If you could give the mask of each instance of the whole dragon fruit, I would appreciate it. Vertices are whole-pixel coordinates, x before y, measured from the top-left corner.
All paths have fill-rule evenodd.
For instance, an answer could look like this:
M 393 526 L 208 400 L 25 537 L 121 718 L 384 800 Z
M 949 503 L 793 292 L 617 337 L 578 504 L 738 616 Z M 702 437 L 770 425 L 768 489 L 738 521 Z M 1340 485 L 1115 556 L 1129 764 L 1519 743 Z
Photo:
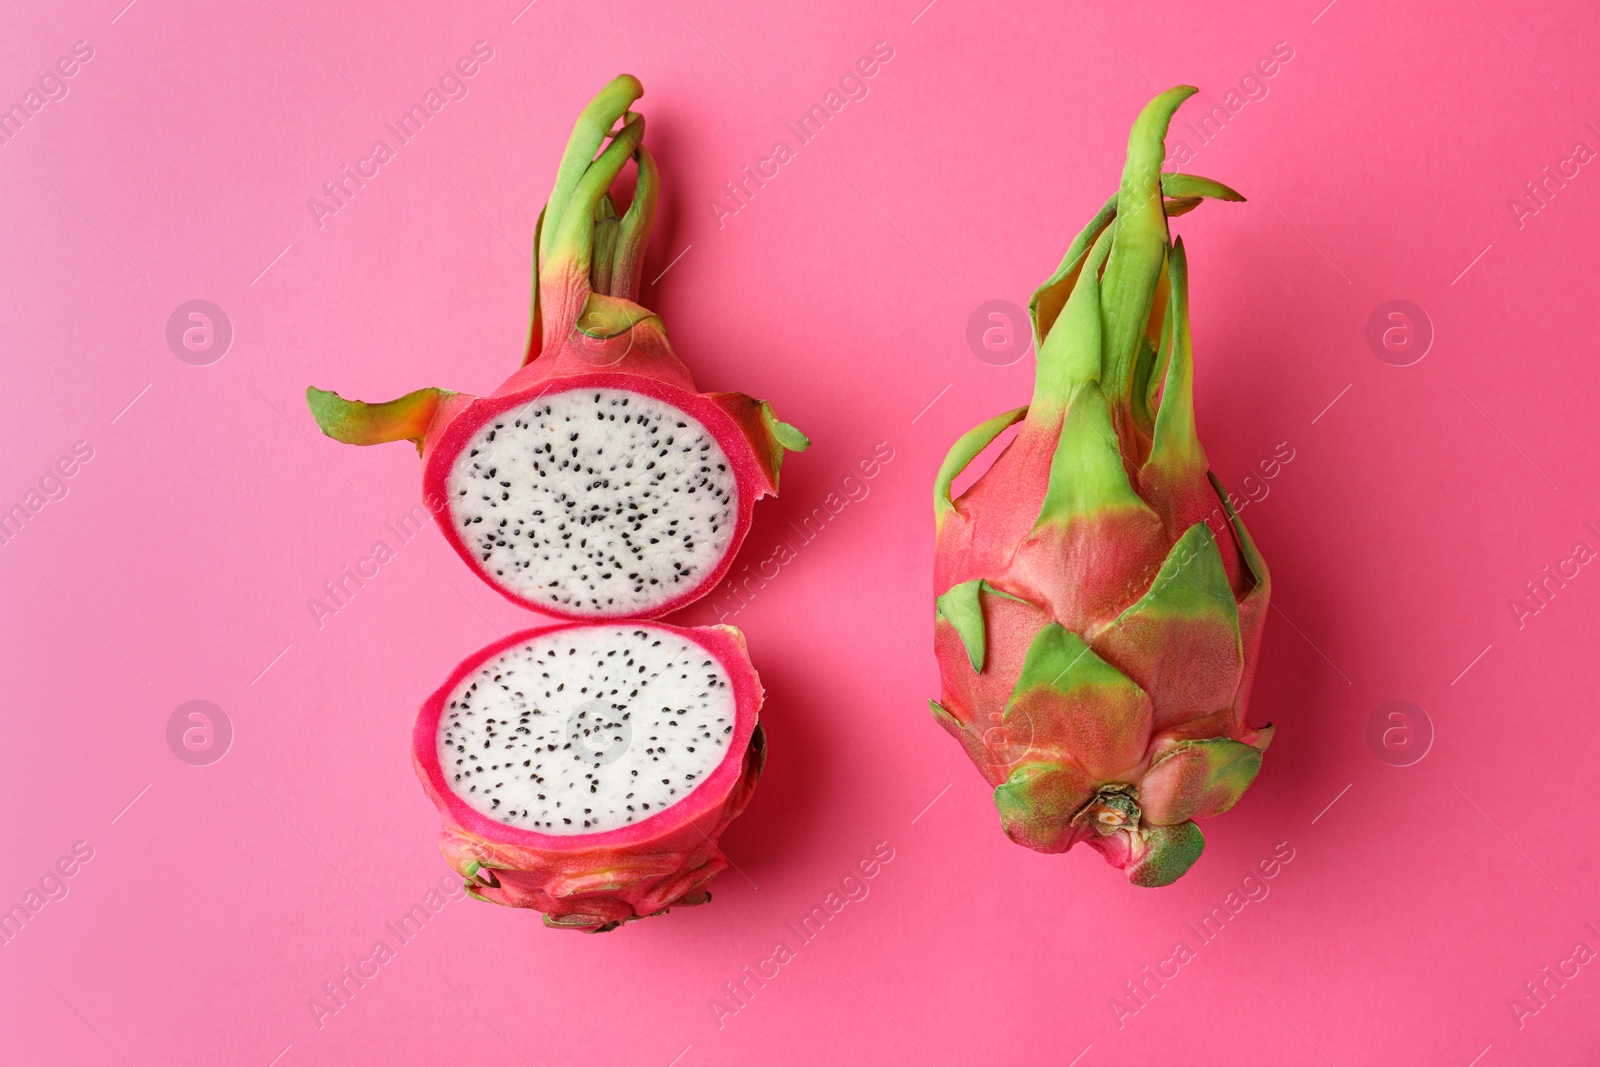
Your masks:
M 657 623 L 595 623 L 562 624 L 513 634 L 464 660 L 418 712 L 413 733 L 413 761 L 420 779 L 443 819 L 440 848 L 474 897 L 495 903 L 541 910 L 548 926 L 600 931 L 680 905 L 702 904 L 711 898 L 705 884 L 728 865 L 716 840 L 749 801 L 765 758 L 765 739 L 757 718 L 764 694 L 739 632 L 731 627 L 683 628 Z
M 1268 570 L 1209 467 L 1195 430 L 1185 248 L 1169 239 L 1167 220 L 1208 198 L 1244 199 L 1211 179 L 1160 172 L 1168 121 L 1195 89 L 1181 85 L 1156 97 L 1134 123 L 1120 191 L 1075 240 L 1060 267 L 1031 299 L 1037 366 L 1032 403 L 979 425 L 954 444 L 936 480 L 935 641 L 943 688 L 933 717 L 961 742 L 993 789 L 1004 830 L 1016 843 L 1054 853 L 1085 840 L 1138 886 L 1169 885 L 1195 863 L 1205 842 L 1194 820 L 1226 812 L 1255 778 L 1273 727 L 1249 728 L 1244 715 L 1269 597 Z M 1016 437 L 968 490 L 952 502 L 952 482 L 1008 427 L 1020 423 Z
M 810 443 L 799 431 L 775 418 L 767 404 L 739 393 L 701 394 L 670 346 L 661 319 L 636 302 L 660 187 L 657 167 L 642 143 L 644 118 L 628 109 L 644 92 L 635 77 L 617 77 L 585 108 L 574 129 L 537 230 L 532 325 L 524 365 L 487 398 L 429 387 L 378 405 L 349 400 L 312 386 L 307 403 L 324 434 L 351 444 L 415 441 L 423 462 L 423 499 L 448 541 L 474 571 L 518 604 L 567 618 L 658 617 L 706 594 L 722 579 L 749 528 L 755 499 L 776 492 L 784 450 L 803 450 Z M 631 204 L 619 218 L 608 191 L 630 157 L 637 162 L 637 182 Z

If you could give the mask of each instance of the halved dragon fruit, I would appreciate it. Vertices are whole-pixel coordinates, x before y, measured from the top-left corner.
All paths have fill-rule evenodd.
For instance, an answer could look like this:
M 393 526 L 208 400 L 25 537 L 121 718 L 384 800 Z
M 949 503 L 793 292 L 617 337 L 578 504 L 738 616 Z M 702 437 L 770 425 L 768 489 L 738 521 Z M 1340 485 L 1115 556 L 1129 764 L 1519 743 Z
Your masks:
M 565 618 L 658 617 L 704 596 L 724 577 L 749 528 L 755 499 L 776 492 L 784 451 L 806 449 L 806 436 L 775 417 L 766 403 L 739 393 L 700 393 L 669 344 L 661 318 L 635 302 L 659 193 L 659 171 L 642 143 L 644 120 L 628 108 L 644 92 L 637 79 L 623 74 L 588 104 L 575 127 L 538 228 L 531 333 L 524 365 L 487 398 L 429 387 L 380 405 L 348 400 L 314 387 L 307 390 L 308 405 L 325 434 L 351 444 L 415 441 L 423 461 L 423 499 L 449 542 L 473 569 L 512 601 Z M 637 182 L 631 203 L 619 218 L 608 190 L 629 159 L 636 160 Z
M 653 622 L 562 624 L 513 634 L 466 659 L 420 709 L 413 731 L 413 761 L 425 790 L 444 819 L 439 847 L 479 900 L 543 911 L 546 925 L 595 931 L 711 899 L 705 885 L 728 864 L 716 841 L 749 801 L 765 759 L 765 738 L 757 717 L 764 696 L 740 632 L 730 627 L 682 628 Z

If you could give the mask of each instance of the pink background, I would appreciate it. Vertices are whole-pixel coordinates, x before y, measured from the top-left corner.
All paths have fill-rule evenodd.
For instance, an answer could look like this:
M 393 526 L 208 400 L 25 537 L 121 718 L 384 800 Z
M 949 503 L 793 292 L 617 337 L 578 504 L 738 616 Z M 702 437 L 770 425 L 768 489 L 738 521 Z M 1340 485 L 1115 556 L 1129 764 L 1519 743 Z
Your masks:
M 1509 201 L 1582 142 L 1600 150 L 1600 22 L 1589 4 L 1462 0 L 1118 4 L 715 4 L 699 1 L 327 5 L 303 0 L 72 0 L 0 13 L 0 104 L 19 100 L 80 39 L 94 55 L 0 152 L 5 372 L 0 507 L 19 502 L 81 440 L 93 456 L 0 552 L 6 722 L 0 904 L 18 903 L 81 840 L 94 855 L 0 952 L 0 1061 L 87 1064 L 989 1064 L 1580 1064 L 1600 1050 L 1600 966 L 1584 965 L 1534 1014 L 1523 985 L 1600 941 L 1594 662 L 1600 581 L 1586 565 L 1520 626 L 1507 601 L 1600 534 L 1592 319 L 1600 179 L 1585 165 L 1520 222 Z M 485 393 L 514 368 L 525 336 L 531 233 L 573 117 L 595 89 L 622 70 L 638 74 L 666 190 L 646 290 L 703 387 L 764 395 L 817 443 L 785 469 L 782 499 L 761 506 L 742 563 L 762 561 L 882 441 L 895 458 L 737 617 L 765 682 L 772 758 L 752 806 L 723 839 L 733 862 L 711 904 L 595 938 L 542 929 L 536 915 L 453 901 L 321 1026 L 308 1004 L 446 872 L 406 750 L 413 709 L 467 653 L 534 620 L 471 578 L 432 528 L 402 547 L 384 527 L 418 501 L 418 465 L 403 447 L 354 451 L 321 438 L 301 400 L 308 382 L 376 400 L 432 384 Z M 1295 454 L 1244 513 L 1276 581 L 1251 718 L 1280 727 L 1258 782 L 1234 812 L 1207 825 L 1207 854 L 1174 888 L 1135 890 L 1089 850 L 1044 857 L 1006 842 L 981 779 L 931 719 L 930 482 L 957 433 L 1027 398 L 1032 360 L 992 366 L 967 347 L 968 316 L 995 298 L 1022 304 L 1116 182 L 1129 122 L 1158 85 L 1201 85 L 1179 121 L 1215 104 L 1281 40 L 1294 54 L 1189 166 L 1250 196 L 1180 220 L 1192 267 L 1200 429 L 1216 473 L 1233 488 L 1284 441 Z M 346 207 L 317 226 L 305 204 L 480 39 L 494 58 Z M 709 202 L 880 40 L 894 49 L 869 89 L 721 228 Z M 731 1016 L 710 1005 L 832 890 L 881 841 L 894 856 L 825 929 Z M 1421 362 L 1392 367 L 1367 346 L 1368 316 L 1391 298 L 1419 304 L 1437 335 Z M 192 698 L 223 707 L 236 735 L 223 760 L 192 767 L 168 749 L 167 718 Z M 223 307 L 236 335 L 220 362 L 182 363 L 164 339 L 173 309 L 199 297 Z M 1368 743 L 1368 720 L 1390 699 L 1419 704 L 1436 734 L 1421 762 L 1393 767 Z M 319 630 L 306 601 L 383 538 L 396 557 Z M 1277 848 L 1294 856 L 1209 944 L 1191 928 Z M 1123 990 L 1183 940 L 1195 956 L 1144 1003 Z M 711 622 L 704 602 L 676 621 Z

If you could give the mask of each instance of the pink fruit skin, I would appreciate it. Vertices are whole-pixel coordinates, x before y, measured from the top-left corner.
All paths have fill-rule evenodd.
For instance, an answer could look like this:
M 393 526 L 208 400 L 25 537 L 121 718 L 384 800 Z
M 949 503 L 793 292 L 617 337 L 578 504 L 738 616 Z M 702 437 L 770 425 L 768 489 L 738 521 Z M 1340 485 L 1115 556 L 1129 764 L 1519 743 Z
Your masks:
M 1009 538 L 1009 519 L 1032 523 L 1044 488 L 1028 489 L 1041 452 L 1047 466 L 1054 440 L 1039 448 L 1026 428 L 968 492 L 959 497 L 936 539 L 934 587 L 940 590 L 980 577 L 1030 603 L 984 595 L 989 662 L 981 674 L 973 671 L 963 642 L 952 626 L 940 619 L 935 630 L 936 655 L 945 684 L 940 702 L 964 727 L 958 737 L 990 785 L 998 787 L 1024 758 L 1056 749 L 1058 739 L 1046 736 L 1055 723 L 1041 716 L 1029 739 L 1014 738 L 993 727 L 1013 696 L 1031 642 L 1041 627 L 1055 620 L 1082 634 L 1100 634 L 1147 590 L 1156 570 L 1180 534 L 1154 530 L 1147 549 L 1125 529 L 1083 530 L 1083 541 L 1094 544 L 1095 581 L 1071 586 L 1058 577 L 1045 582 L 1037 576 L 1060 571 L 1061 550 L 1053 543 Z M 1258 733 L 1246 724 L 1245 711 L 1264 624 L 1269 584 L 1244 570 L 1238 590 L 1243 671 L 1228 684 L 1229 692 L 1216 714 L 1171 724 L 1174 737 L 1247 739 Z M 1134 652 L 1089 640 L 1095 653 L 1137 681 L 1149 680 L 1151 670 Z M 1202 649 L 1178 650 L 1183 669 L 1193 676 L 1205 673 L 1208 658 Z M 1239 556 L 1231 537 L 1216 539 L 1230 577 L 1240 573 Z M 1157 733 L 1165 726 L 1162 713 L 1182 715 L 1189 701 L 1168 709 L 1157 699 L 1152 725 Z M 1137 781 L 1147 763 L 1141 757 L 1115 777 Z M 1041 611 L 1035 604 L 1051 604 L 1052 612 Z
M 563 619 L 594 619 L 595 614 L 570 611 L 551 601 L 529 599 L 503 586 L 472 551 L 450 516 L 447 480 L 456 458 L 485 423 L 544 397 L 561 392 L 606 388 L 638 392 L 670 404 L 701 422 L 724 450 L 735 476 L 737 488 L 737 523 L 728 553 L 694 585 L 663 604 L 629 617 L 656 618 L 681 608 L 709 592 L 724 578 L 750 527 L 755 501 L 777 492 L 777 475 L 770 435 L 759 403 L 738 393 L 698 393 L 688 370 L 673 352 L 658 319 L 649 316 L 619 336 L 599 340 L 572 330 L 562 346 L 523 365 L 488 398 L 456 393 L 443 401 L 422 443 L 423 500 L 449 544 L 470 568 L 514 603 Z
M 765 738 L 757 720 L 764 694 L 740 633 L 731 627 L 682 628 L 658 623 L 649 624 L 702 646 L 720 661 L 732 681 L 736 710 L 735 729 L 722 763 L 680 803 L 638 823 L 605 833 L 554 836 L 509 826 L 477 813 L 451 790 L 438 759 L 437 736 L 441 714 L 461 680 L 500 652 L 538 636 L 587 625 L 579 623 L 529 629 L 509 636 L 466 658 L 422 706 L 415 720 L 412 745 L 413 764 L 424 789 L 444 822 L 438 845 L 452 867 L 466 879 L 469 893 L 489 902 L 543 911 L 547 925 L 593 930 L 660 913 L 675 904 L 697 904 L 709 899 L 703 887 L 728 864 L 716 843 L 722 831 L 748 804 L 765 761 Z

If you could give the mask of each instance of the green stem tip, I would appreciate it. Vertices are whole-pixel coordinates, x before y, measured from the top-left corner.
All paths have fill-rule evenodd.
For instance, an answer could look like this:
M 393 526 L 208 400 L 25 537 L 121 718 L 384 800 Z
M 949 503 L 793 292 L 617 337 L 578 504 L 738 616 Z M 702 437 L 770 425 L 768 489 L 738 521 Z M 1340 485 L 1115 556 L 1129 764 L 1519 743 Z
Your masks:
M 421 454 L 424 441 L 440 404 L 455 394 L 436 388 L 419 389 L 394 400 L 375 404 L 356 400 L 347 400 L 333 392 L 312 387 L 307 388 L 307 405 L 324 434 L 341 442 L 360 445 L 370 445 L 402 440 L 412 440 Z

